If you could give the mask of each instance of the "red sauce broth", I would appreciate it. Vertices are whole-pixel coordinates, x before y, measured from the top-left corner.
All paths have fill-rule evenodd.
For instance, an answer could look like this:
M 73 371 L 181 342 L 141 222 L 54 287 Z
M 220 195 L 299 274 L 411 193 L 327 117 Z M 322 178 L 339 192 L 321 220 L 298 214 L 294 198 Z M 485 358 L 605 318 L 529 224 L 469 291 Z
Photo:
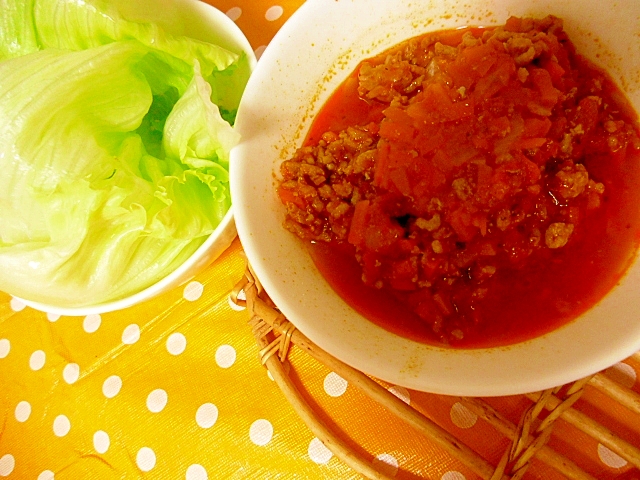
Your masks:
M 488 320 L 465 334 L 464 339 L 453 339 L 449 345 L 458 348 L 481 348 L 502 346 L 528 340 L 558 328 L 574 319 L 598 303 L 621 279 L 635 257 L 640 240 L 640 156 L 630 148 L 623 164 L 610 159 L 585 163 L 590 177 L 606 185 L 601 207 L 584 219 L 584 225 L 564 248 L 556 249 L 541 249 L 534 252 L 524 266 L 499 265 L 488 296 L 480 305 L 480 316 Z M 313 242 L 307 244 L 315 265 L 338 295 L 367 319 L 391 332 L 422 343 L 441 344 L 431 327 L 407 306 L 407 293 L 385 288 L 380 290 L 367 286 L 361 281 L 362 269 L 355 259 L 355 248 L 346 242 Z M 335 92 L 320 111 L 305 141 L 306 146 L 316 144 L 324 132 L 341 130 L 350 125 L 363 125 L 373 121 L 379 123 L 385 106 L 362 100 L 357 94 L 357 69 Z M 441 33 L 440 41 L 454 45 L 459 42 L 464 30 Z M 624 96 L 612 83 L 606 92 L 608 98 Z M 634 112 L 625 111 L 627 122 L 637 125 L 637 118 Z M 587 76 L 592 66 L 585 61 L 583 71 Z

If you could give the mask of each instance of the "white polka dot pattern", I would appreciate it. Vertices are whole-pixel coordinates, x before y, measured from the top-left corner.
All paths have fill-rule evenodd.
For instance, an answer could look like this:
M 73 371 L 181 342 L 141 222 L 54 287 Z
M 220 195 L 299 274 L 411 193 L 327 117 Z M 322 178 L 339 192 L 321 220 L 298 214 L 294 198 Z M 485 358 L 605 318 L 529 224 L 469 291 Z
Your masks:
M 166 344 L 167 351 L 172 355 L 176 356 L 181 354 L 185 351 L 187 343 L 186 337 L 180 333 L 172 333 L 168 338 Z
M 238 20 L 242 14 L 242 9 L 239 7 L 233 7 L 227 11 L 226 14 L 230 19 L 234 22 Z
M 46 361 L 46 353 L 42 350 L 38 350 L 33 352 L 30 358 L 29 363 L 30 368 L 35 371 L 41 370 L 44 366 Z
M 262 45 L 262 46 L 257 47 L 254 52 L 255 55 L 257 59 L 261 59 L 260 58 L 266 49 L 266 45 Z
M 598 444 L 597 450 L 598 456 L 603 463 L 607 466 L 614 469 L 618 469 L 622 468 L 626 466 L 628 462 L 617 454 L 602 444 Z
M 0 340 L 0 359 L 6 358 L 7 357 L 9 353 L 11 348 L 11 344 L 9 340 L 5 338 L 1 339 Z
M 154 413 L 159 413 L 164 409 L 167 404 L 168 400 L 168 396 L 166 391 L 162 389 L 156 389 L 149 394 L 146 402 L 148 410 Z
M 120 391 L 122 387 L 122 381 L 120 377 L 114 375 L 107 378 L 103 384 L 103 388 L 102 389 L 103 393 L 106 398 L 112 398 L 116 396 Z
M 192 302 L 197 301 L 201 297 L 203 293 L 204 287 L 202 283 L 196 281 L 192 281 L 185 286 L 183 293 L 183 298 L 188 301 Z
M 310 458 L 314 463 L 319 464 L 326 464 L 332 459 L 333 453 L 317 438 L 313 438 L 309 444 L 308 449 L 308 454 Z
M 216 350 L 215 357 L 217 365 L 223 368 L 229 368 L 235 363 L 237 354 L 235 349 L 229 345 L 222 345 Z
M 282 7 L 277 5 L 270 7 L 265 13 L 265 19 L 268 21 L 273 21 L 277 20 L 283 15 L 284 11 Z
M 210 403 L 205 403 L 199 407 L 196 413 L 196 423 L 202 428 L 211 428 L 216 422 L 218 418 L 218 408 L 214 404 Z
M 614 381 L 620 384 L 625 387 L 629 388 L 633 388 L 635 384 L 637 379 L 637 375 L 635 369 L 630 365 L 624 362 L 620 362 L 611 367 L 605 371 L 606 375 Z
M 329 396 L 334 397 L 339 397 L 343 395 L 346 391 L 348 385 L 347 381 L 334 372 L 331 372 L 325 377 L 323 386 L 325 391 Z
M 71 384 L 75 383 L 79 379 L 80 368 L 78 364 L 74 363 L 69 363 L 71 364 L 66 365 L 63 371 L 63 378 L 67 384 Z
M 453 423 L 458 427 L 463 429 L 467 429 L 473 427 L 476 423 L 478 418 L 477 415 L 472 412 L 460 403 L 455 403 L 452 407 L 450 411 L 450 417 Z
M 16 298 L 12 298 L 10 302 L 10 306 L 13 311 L 18 312 L 22 311 L 26 308 L 26 304 L 21 300 Z
M 259 419 L 252 423 L 250 427 L 249 434 L 250 440 L 256 445 L 260 446 L 264 446 L 268 444 L 271 440 L 274 432 L 272 424 L 267 420 L 263 419 Z
M 83 328 L 86 333 L 95 333 L 99 328 L 101 324 L 102 319 L 99 314 L 93 314 L 85 317 L 83 321 Z
M 60 415 L 55 418 L 53 425 L 53 430 L 55 435 L 59 437 L 63 437 L 67 435 L 70 431 L 71 425 L 70 421 L 68 417 L 64 415 Z
M 206 469 L 202 465 L 198 464 L 194 464 L 189 466 L 186 472 L 186 480 L 208 480 L 208 475 Z
M 14 414 L 17 421 L 23 423 L 27 421 L 31 415 L 32 411 L 32 408 L 30 403 L 26 401 L 21 401 L 16 406 Z
M 50 470 L 45 470 L 38 475 L 37 480 L 54 480 L 55 478 L 54 472 L 53 472 Z
M 0 476 L 6 477 L 10 475 L 13 471 L 15 467 L 15 458 L 10 454 L 4 454 L 0 459 Z
M 94 433 L 93 439 L 93 443 L 94 447 L 97 453 L 102 454 L 106 453 L 110 446 L 110 436 L 104 431 L 100 430 Z
M 57 314 L 49 313 L 47 313 L 47 319 L 52 323 L 53 323 L 59 320 L 61 316 Z
M 156 457 L 155 453 L 151 448 L 147 447 L 142 447 L 138 452 L 136 458 L 136 464 L 142 472 L 149 472 L 155 467 L 156 463 Z
M 131 324 L 124 329 L 122 336 L 122 343 L 126 345 L 130 345 L 134 344 L 139 341 L 141 333 L 139 326 L 136 324 Z

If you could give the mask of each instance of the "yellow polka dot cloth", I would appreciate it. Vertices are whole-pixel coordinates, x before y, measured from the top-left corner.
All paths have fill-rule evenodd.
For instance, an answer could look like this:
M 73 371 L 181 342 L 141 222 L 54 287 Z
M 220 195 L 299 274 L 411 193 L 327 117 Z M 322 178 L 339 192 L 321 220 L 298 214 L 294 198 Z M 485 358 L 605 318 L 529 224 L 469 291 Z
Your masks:
M 32 310 L 16 299 L 0 293 L 0 477 L 19 480 L 138 479 L 354 479 L 360 477 L 338 460 L 304 425 L 260 363 L 246 313 L 228 301 L 228 294 L 245 271 L 240 243 L 236 240 L 220 259 L 187 284 L 149 302 L 119 312 L 81 317 L 59 317 Z M 320 416 L 341 432 L 348 444 L 386 475 L 400 479 L 472 480 L 479 477 L 471 470 L 369 399 L 340 377 L 294 348 L 290 357 L 292 375 Z M 410 391 L 392 384 L 384 386 L 496 465 L 510 442 L 455 398 Z M 550 445 L 597 479 L 640 479 L 637 466 L 563 420 L 557 423 Z M 258 55 L 303 0 L 211 0 L 212 4 L 232 18 L 246 34 Z M 590 386 L 576 406 L 633 446 L 640 446 L 639 418 Z M 605 375 L 638 393 L 640 365 L 634 357 L 609 369 Z M 525 397 L 487 398 L 487 402 L 516 424 L 529 402 Z M 535 459 L 525 478 L 551 480 L 564 477 Z

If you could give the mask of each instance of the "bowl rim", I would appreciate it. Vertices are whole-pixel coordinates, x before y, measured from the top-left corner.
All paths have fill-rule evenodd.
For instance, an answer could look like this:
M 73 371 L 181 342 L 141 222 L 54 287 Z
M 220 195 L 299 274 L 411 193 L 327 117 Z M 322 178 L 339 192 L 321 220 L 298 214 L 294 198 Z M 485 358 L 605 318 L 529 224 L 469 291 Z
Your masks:
M 246 255 L 261 284 L 282 313 L 308 338 L 334 357 L 359 370 L 385 381 L 413 389 L 442 394 L 484 396 L 511 395 L 541 390 L 570 382 L 604 369 L 629 356 L 640 348 L 640 325 L 636 327 L 632 337 L 615 334 L 616 350 L 612 352 L 598 347 L 598 341 L 577 328 L 575 321 L 537 338 L 509 346 L 483 349 L 455 350 L 419 344 L 406 339 L 395 339 L 385 358 L 375 357 L 369 350 L 388 347 L 367 339 L 364 347 L 355 342 L 361 327 L 350 322 L 345 329 L 334 334 L 326 330 L 343 324 L 318 310 L 328 287 L 310 263 L 299 255 L 292 239 L 284 237 L 281 219 L 276 223 L 267 217 L 283 207 L 274 207 L 276 164 L 283 160 L 283 150 L 294 148 L 302 139 L 313 115 L 326 98 L 354 68 L 360 45 L 353 47 L 348 42 L 358 37 L 357 26 L 347 29 L 330 28 L 324 35 L 313 26 L 340 24 L 340 19 L 353 18 L 358 5 L 366 0 L 327 3 L 319 0 L 308 0 L 292 16 L 278 32 L 263 54 L 250 80 L 240 105 L 237 126 L 244 139 L 232 151 L 230 174 L 238 233 Z M 400 0 L 380 5 L 379 15 L 392 15 L 392 4 L 405 13 L 410 8 L 437 8 L 444 25 L 461 20 L 442 14 L 444 9 L 463 3 L 456 0 L 446 0 L 437 5 L 404 4 Z M 489 0 L 482 9 L 521 14 L 522 4 L 516 0 Z M 413 35 L 395 36 L 386 29 L 387 40 L 369 47 L 372 55 Z M 296 84 L 285 75 L 295 67 L 310 70 Z M 286 104 L 286 98 L 310 100 L 313 105 L 306 110 Z M 324 67 L 325 79 L 310 62 L 323 62 L 326 56 L 331 56 L 330 67 Z M 284 102 L 281 106 L 260 97 L 259 91 L 265 89 Z M 534 0 L 538 8 L 547 5 L 548 11 L 556 11 L 555 3 L 547 0 Z M 604 298 L 592 311 L 610 308 L 610 298 Z M 631 279 L 622 283 L 640 284 L 639 267 Z M 320 282 L 306 289 L 299 285 L 302 279 Z M 374 336 L 381 328 L 365 320 Z M 400 366 L 393 354 L 403 355 L 408 360 Z M 571 349 L 582 352 L 583 356 L 575 363 Z M 259 153 L 269 167 L 265 167 L 254 160 Z M 337 36 L 335 42 L 347 44 L 333 48 L 330 35 Z M 330 313 L 342 313 L 348 310 L 337 305 Z M 300 314 L 302 303 L 314 309 Z M 591 314 L 587 325 L 599 325 Z M 616 292 L 623 291 L 629 296 L 628 288 L 615 287 Z M 294 258 L 303 262 L 299 266 L 290 264 Z M 463 372 L 466 385 L 456 377 Z M 322 329 L 320 322 L 329 322 L 330 327 Z M 273 132 L 280 125 L 289 130 Z M 564 341 L 572 341 L 572 348 L 566 348 Z M 437 372 L 436 367 L 447 371 L 447 375 Z M 430 30 L 440 30 L 436 21 Z M 494 369 L 490 374 L 483 372 L 486 368 Z M 584 15 L 599 14 L 582 10 Z M 293 134 L 288 140 L 281 139 L 288 134 Z M 419 364 L 413 369 L 412 360 Z M 435 365 L 424 365 L 432 360 Z M 384 332 L 387 337 L 395 335 Z

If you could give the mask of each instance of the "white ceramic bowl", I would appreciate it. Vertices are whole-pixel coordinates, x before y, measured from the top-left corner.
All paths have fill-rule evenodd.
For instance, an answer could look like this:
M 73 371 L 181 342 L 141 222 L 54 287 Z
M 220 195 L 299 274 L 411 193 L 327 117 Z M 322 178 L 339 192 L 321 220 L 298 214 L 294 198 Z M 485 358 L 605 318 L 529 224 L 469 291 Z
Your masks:
M 248 79 L 256 64 L 256 58 L 252 48 L 244 34 L 231 19 L 217 9 L 199 0 L 137 0 L 133 2 L 126 0 L 111 0 L 110 3 L 116 6 L 120 14 L 126 19 L 141 21 L 153 21 L 172 34 L 188 36 L 192 38 L 217 44 L 235 53 L 245 52 L 248 61 L 237 70 L 236 74 Z M 184 283 L 201 271 L 227 249 L 237 235 L 232 206 L 226 214 L 216 229 L 188 259 L 174 271 L 156 283 L 139 292 L 117 300 L 84 307 L 64 307 L 21 299 L 25 304 L 35 309 L 59 315 L 82 316 L 120 310 L 145 301 Z
M 369 0 L 334 1 L 308 0 L 281 29 L 264 53 L 245 91 L 236 125 L 244 139 L 231 153 L 231 186 L 239 236 L 252 265 L 270 297 L 299 330 L 332 355 L 358 369 L 386 381 L 414 389 L 445 394 L 484 396 L 518 394 L 564 384 L 608 367 L 640 349 L 640 262 L 636 261 L 619 286 L 583 316 L 556 331 L 530 341 L 503 348 L 467 350 L 452 350 L 421 344 L 396 336 L 364 319 L 337 296 L 317 270 L 300 241 L 282 227 L 285 212 L 276 195 L 274 186 L 279 164 L 299 147 L 316 113 L 336 87 L 354 70 L 359 61 L 420 33 L 468 25 L 502 25 L 510 15 L 541 17 L 551 13 L 564 19 L 566 30 L 582 53 L 606 68 L 624 89 L 634 106 L 640 110 L 640 2 L 618 2 L 615 7 L 605 2 L 570 0 L 563 2 L 547 0 L 443 0 L 436 2 L 373 1 Z

